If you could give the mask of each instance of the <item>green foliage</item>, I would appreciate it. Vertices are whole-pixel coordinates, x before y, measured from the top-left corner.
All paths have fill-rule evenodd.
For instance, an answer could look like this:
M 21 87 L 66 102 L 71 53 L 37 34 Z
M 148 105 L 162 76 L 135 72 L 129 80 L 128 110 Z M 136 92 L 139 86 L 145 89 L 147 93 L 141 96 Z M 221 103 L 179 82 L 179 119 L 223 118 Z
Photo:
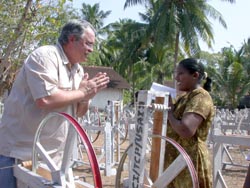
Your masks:
M 153 81 L 163 84 L 168 80 L 173 80 L 172 74 L 176 63 L 187 55 L 195 57 L 199 59 L 206 65 L 208 74 L 213 79 L 213 91 L 211 93 L 216 105 L 221 106 L 236 107 L 240 99 L 250 91 L 249 81 L 250 67 L 250 39 L 245 42 L 240 50 L 236 51 L 233 47 L 222 49 L 221 53 L 213 54 L 201 52 L 198 41 L 201 39 L 210 47 L 213 40 L 212 27 L 208 21 L 208 17 L 217 20 L 225 28 L 226 24 L 221 14 L 204 1 L 191 0 L 187 1 L 139 0 L 125 0 L 125 7 L 141 4 L 146 6 L 146 13 L 140 13 L 143 22 L 139 22 L 129 19 L 122 19 L 105 26 L 105 19 L 110 15 L 111 11 L 101 11 L 99 4 L 90 5 L 83 3 L 80 10 L 78 11 L 72 7 L 72 1 L 61 0 L 55 1 L 33 0 L 12 0 L 6 1 L 0 0 L 0 30 L 1 34 L 0 39 L 0 58 L 6 63 L 11 66 L 10 71 L 15 73 L 18 68 L 31 50 L 35 49 L 37 46 L 56 43 L 62 25 L 68 20 L 74 18 L 84 18 L 91 22 L 97 30 L 97 41 L 94 52 L 89 56 L 88 61 L 83 65 L 99 65 L 112 67 L 132 85 L 132 91 L 125 91 L 125 101 L 128 102 L 132 100 L 135 91 L 143 89 L 149 89 Z M 226 0 L 231 3 L 235 0 Z
M 1 61 L 0 68 L 1 75 L 0 76 L 0 85 L 3 85 L 6 81 L 7 78 L 11 75 L 16 73 L 29 53 L 38 46 L 48 44 L 53 44 L 57 42 L 56 40 L 59 34 L 59 28 L 64 24 L 66 20 L 77 17 L 74 10 L 67 5 L 65 0 L 51 1 L 47 1 L 39 0 L 35 1 L 29 0 L 13 0 L 5 1 L 1 0 L 0 3 L 0 34 L 1 32 L 0 41 L 1 48 L 0 51 L 0 57 Z M 0 95 L 3 93 L 5 89 L 9 89 L 10 87 L 5 88 L 1 86 L 0 91 Z
M 123 93 L 123 100 L 124 106 L 131 103 L 133 100 L 133 96 L 131 95 L 131 91 L 127 90 L 124 90 Z
M 82 2 L 82 7 L 81 11 L 82 15 L 82 18 L 90 22 L 95 28 L 99 34 L 103 33 L 101 31 L 104 25 L 104 20 L 110 15 L 111 11 L 106 11 L 100 10 L 100 6 L 99 3 L 94 4 L 93 6 L 83 3 Z
M 250 88 L 250 81 L 248 80 L 248 76 L 247 72 L 242 63 L 237 51 L 232 47 L 228 48 L 224 48 L 221 54 L 217 54 L 220 58 L 215 59 L 214 63 L 208 63 L 207 71 L 213 81 L 213 88 L 212 95 L 216 105 L 226 107 L 233 108 L 237 107 L 241 98 L 249 92 Z
M 0 9 L 1 13 L 0 20 L 1 25 L 0 30 L 1 34 L 0 38 L 1 50 L 1 57 L 9 56 L 6 59 L 13 59 L 17 60 L 21 63 L 28 53 L 32 50 L 38 46 L 46 44 L 54 44 L 59 34 L 59 28 L 64 24 L 66 20 L 78 17 L 74 13 L 73 9 L 65 5 L 65 0 L 55 1 L 31 1 L 30 6 L 25 10 L 27 4 L 29 0 L 25 1 L 21 0 L 9 1 L 4 1 L 4 3 L 1 3 Z M 10 52 L 7 54 L 6 50 L 10 48 L 7 47 L 11 47 Z

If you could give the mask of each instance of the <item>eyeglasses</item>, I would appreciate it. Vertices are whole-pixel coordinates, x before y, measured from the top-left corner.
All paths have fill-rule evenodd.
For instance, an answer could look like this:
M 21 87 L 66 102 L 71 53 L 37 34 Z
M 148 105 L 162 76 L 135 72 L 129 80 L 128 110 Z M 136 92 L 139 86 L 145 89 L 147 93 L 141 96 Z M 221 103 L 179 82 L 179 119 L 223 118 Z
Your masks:
M 89 48 L 93 49 L 94 45 L 94 43 L 87 41 L 82 38 L 81 37 L 82 42 L 81 43 L 79 39 L 79 43 L 80 42 L 82 46 L 85 46 Z

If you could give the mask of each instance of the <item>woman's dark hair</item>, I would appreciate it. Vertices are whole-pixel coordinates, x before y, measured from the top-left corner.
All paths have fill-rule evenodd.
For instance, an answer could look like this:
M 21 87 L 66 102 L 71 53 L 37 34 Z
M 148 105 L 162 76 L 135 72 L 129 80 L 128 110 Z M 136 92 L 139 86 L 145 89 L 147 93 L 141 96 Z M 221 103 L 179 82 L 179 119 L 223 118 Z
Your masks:
M 196 59 L 192 58 L 186 58 L 179 62 L 179 65 L 186 69 L 190 74 L 197 72 L 199 73 L 199 83 L 201 83 L 201 81 L 205 79 L 206 80 L 203 86 L 204 89 L 208 91 L 211 91 L 211 86 L 212 82 L 211 78 L 207 77 L 207 73 L 206 75 L 204 68 L 205 69 L 203 64 L 198 62 Z

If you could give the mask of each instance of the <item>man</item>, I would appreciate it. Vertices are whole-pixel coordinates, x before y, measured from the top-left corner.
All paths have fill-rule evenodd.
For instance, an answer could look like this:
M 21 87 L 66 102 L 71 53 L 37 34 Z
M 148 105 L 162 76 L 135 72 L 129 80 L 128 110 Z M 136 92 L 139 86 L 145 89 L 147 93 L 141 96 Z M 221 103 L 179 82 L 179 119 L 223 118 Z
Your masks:
M 65 112 L 73 116 L 83 116 L 89 108 L 89 100 L 94 97 L 97 92 L 107 87 L 110 78 L 104 73 L 98 73 L 94 78 L 89 79 L 87 75 L 83 70 L 79 63 L 87 60 L 87 56 L 92 52 L 95 41 L 95 31 L 91 24 L 85 21 L 81 22 L 76 20 L 72 20 L 65 24 L 58 39 L 58 43 L 55 45 L 42 46 L 32 52 L 25 61 L 14 83 L 10 94 L 5 102 L 4 111 L 0 126 L 0 179 L 1 187 L 16 188 L 16 181 L 13 175 L 13 168 L 10 167 L 14 165 L 16 158 L 23 161 L 31 159 L 31 155 L 34 136 L 39 124 L 47 114 L 54 111 L 61 112 Z M 58 143 L 63 142 L 67 131 L 61 125 L 65 122 L 59 118 L 53 118 L 49 123 L 49 127 L 41 141 L 47 143 L 49 148 L 55 147 Z

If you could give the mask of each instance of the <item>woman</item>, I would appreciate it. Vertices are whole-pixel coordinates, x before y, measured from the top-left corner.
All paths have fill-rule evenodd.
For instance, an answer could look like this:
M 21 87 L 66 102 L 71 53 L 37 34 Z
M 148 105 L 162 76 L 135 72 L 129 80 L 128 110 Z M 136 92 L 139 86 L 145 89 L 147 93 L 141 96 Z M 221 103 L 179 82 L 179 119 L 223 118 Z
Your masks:
M 249 163 L 248 169 L 245 180 L 243 186 L 243 188 L 250 188 L 250 165 Z M 250 161 L 250 152 L 247 156 L 247 159 L 245 160 Z
M 168 125 L 167 136 L 178 142 L 186 151 L 192 160 L 198 174 L 200 188 L 212 188 L 212 170 L 210 162 L 209 154 L 206 143 L 207 137 L 212 121 L 214 114 L 213 100 L 206 89 L 211 90 L 211 79 L 209 79 L 204 71 L 204 66 L 195 59 L 189 58 L 181 61 L 178 65 L 175 74 L 175 78 L 177 82 L 177 89 L 182 93 L 176 100 L 175 104 L 172 103 L 172 99 L 169 101 L 171 109 L 168 114 Z M 192 182 L 190 174 L 187 168 L 186 168 L 176 177 L 169 187 L 170 188 L 192 188 Z M 165 169 L 177 158 L 178 154 L 177 150 L 167 143 L 166 147 L 165 162 Z M 206 78 L 205 88 L 200 87 L 201 83 Z

